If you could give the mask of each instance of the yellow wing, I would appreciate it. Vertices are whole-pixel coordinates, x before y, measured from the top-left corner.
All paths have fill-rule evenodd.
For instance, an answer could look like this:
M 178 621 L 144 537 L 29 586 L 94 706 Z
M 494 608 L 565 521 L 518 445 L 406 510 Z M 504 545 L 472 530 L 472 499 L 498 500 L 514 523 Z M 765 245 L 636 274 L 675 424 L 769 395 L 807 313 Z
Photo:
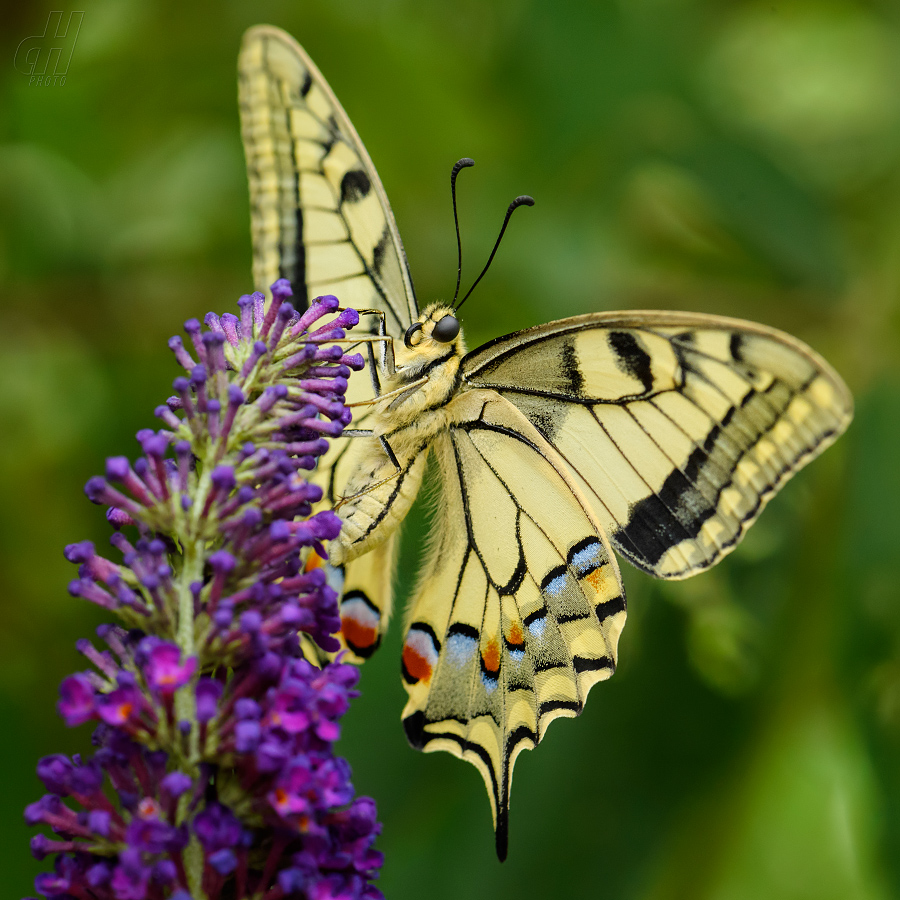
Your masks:
M 239 59 L 239 101 L 250 194 L 254 284 L 264 293 L 278 277 L 291 280 L 295 307 L 304 309 L 312 297 L 335 294 L 344 306 L 384 311 L 387 334 L 399 339 L 418 314 L 414 291 L 396 224 L 378 175 L 358 135 L 321 73 L 293 37 L 272 26 L 258 26 L 246 31 Z M 371 645 L 352 647 L 358 659 L 374 650 L 389 615 L 393 543 L 346 567 L 342 613 L 360 640 L 375 618 L 379 625 Z M 324 489 L 329 506 L 342 495 L 346 479 L 362 452 L 364 440 L 335 441 L 312 477 Z M 371 398 L 376 390 L 375 355 L 365 343 L 357 347 L 368 360 L 368 377 L 361 372 L 349 380 L 347 403 Z M 363 406 L 350 427 L 365 430 L 369 414 Z M 373 335 L 377 330 L 377 318 L 367 317 L 359 328 Z
M 587 315 L 555 322 L 495 340 L 470 353 L 463 361 L 464 380 L 474 388 L 492 388 L 516 405 L 566 462 L 568 471 L 617 550 L 634 565 L 660 578 L 683 578 L 708 568 L 734 547 L 782 483 L 842 434 L 852 416 L 852 397 L 841 379 L 820 356 L 791 336 L 750 322 L 705 315 L 644 311 Z
M 440 504 L 429 556 L 411 606 L 403 653 L 403 675 L 409 697 L 402 719 L 411 744 L 425 751 L 446 750 L 473 763 L 483 776 L 493 808 L 499 858 L 506 857 L 509 797 L 514 761 L 521 750 L 535 747 L 553 719 L 580 713 L 591 685 L 613 674 L 617 643 L 625 618 L 625 600 L 618 567 L 600 525 L 569 479 L 562 461 L 521 413 L 493 391 L 470 391 L 452 404 L 457 424 L 433 443 L 440 470 Z
M 239 101 L 250 192 L 254 282 L 264 292 L 276 278 L 289 278 L 295 293 L 295 305 L 303 309 L 311 297 L 335 293 L 347 307 L 383 309 L 388 315 L 388 331 L 398 337 L 418 314 L 413 289 L 398 231 L 381 182 L 363 144 L 327 83 L 300 45 L 285 32 L 270 26 L 256 26 L 245 33 L 239 60 Z

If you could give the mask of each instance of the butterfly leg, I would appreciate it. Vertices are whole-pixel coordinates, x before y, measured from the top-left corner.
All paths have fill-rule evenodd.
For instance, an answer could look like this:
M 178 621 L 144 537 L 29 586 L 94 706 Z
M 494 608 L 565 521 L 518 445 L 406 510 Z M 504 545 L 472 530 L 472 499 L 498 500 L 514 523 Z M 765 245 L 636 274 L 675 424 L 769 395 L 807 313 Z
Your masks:
M 428 382 L 428 376 L 423 376 L 415 381 L 404 385 L 394 390 L 367 400 L 344 404 L 348 407 L 354 407 L 374 404 L 383 400 L 399 396 L 404 393 L 420 387 Z
M 377 337 L 383 339 L 379 368 L 390 377 L 396 371 L 393 347 L 393 338 L 386 333 L 385 311 L 378 309 L 361 309 L 357 311 L 360 316 L 367 315 L 375 315 L 378 319 Z M 373 359 L 372 363 L 373 381 L 376 377 L 376 369 Z M 380 390 L 380 385 L 375 385 L 377 394 Z M 371 341 L 369 351 L 372 355 Z
M 394 452 L 386 438 L 383 436 L 379 436 L 379 440 L 383 449 L 392 463 L 397 469 L 399 473 L 402 468 Z
M 336 513 L 344 504 L 356 500 L 368 494 L 382 486 L 392 481 L 402 474 L 403 470 L 399 466 L 394 473 L 387 477 L 378 481 L 368 485 L 362 490 L 354 494 L 341 498 L 334 504 L 333 509 Z
M 379 436 L 379 441 L 390 461 L 398 471 L 403 469 L 388 441 L 384 436 Z M 341 437 L 370 437 L 374 436 L 374 431 L 370 429 L 346 429 L 342 432 Z M 368 488 L 355 496 L 360 496 L 368 492 L 372 488 Z M 397 476 L 395 474 L 379 483 L 384 483 Z
M 379 435 L 379 441 L 391 464 L 395 467 L 395 471 L 390 475 L 368 485 L 363 489 L 351 495 L 338 499 L 333 508 L 336 512 L 342 505 L 359 498 L 394 480 L 404 471 L 390 445 L 385 437 Z M 348 436 L 372 436 L 372 431 L 360 431 L 355 434 L 352 433 Z M 345 430 L 344 435 L 348 434 Z

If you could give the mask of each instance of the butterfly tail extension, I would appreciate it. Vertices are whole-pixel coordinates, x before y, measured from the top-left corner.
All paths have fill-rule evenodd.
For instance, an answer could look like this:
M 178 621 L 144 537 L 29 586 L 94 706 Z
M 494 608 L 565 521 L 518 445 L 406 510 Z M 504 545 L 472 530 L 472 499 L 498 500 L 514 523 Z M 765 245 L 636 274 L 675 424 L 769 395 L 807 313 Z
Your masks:
M 579 715 L 591 686 L 614 672 L 618 638 L 625 621 L 625 600 L 618 568 L 604 533 L 565 471 L 564 464 L 525 417 L 493 391 L 471 391 L 454 401 L 455 427 L 434 442 L 441 486 L 434 541 L 410 610 L 403 652 L 403 679 L 410 698 L 402 716 L 410 744 L 423 751 L 445 750 L 472 763 L 483 776 L 491 804 L 499 857 L 505 856 L 509 827 L 509 801 L 514 765 L 520 752 L 537 746 L 553 719 Z

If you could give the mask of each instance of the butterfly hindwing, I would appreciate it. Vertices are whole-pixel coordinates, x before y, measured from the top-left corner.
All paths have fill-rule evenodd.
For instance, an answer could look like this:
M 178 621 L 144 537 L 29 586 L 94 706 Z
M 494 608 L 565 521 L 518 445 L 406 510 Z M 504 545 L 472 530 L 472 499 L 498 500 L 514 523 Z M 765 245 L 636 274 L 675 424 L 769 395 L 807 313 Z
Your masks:
M 261 25 L 246 32 L 239 59 L 239 99 L 250 190 L 254 280 L 258 289 L 265 291 L 277 277 L 290 279 L 298 308 L 319 295 L 336 294 L 347 307 L 384 309 L 389 333 L 399 336 L 418 313 L 401 240 L 383 188 L 364 146 L 327 83 L 299 44 L 279 29 Z
M 379 646 L 391 612 L 392 582 L 395 565 L 397 536 L 396 531 L 382 544 L 344 566 L 345 578 L 341 594 L 339 610 L 341 619 L 341 640 L 350 652 L 354 662 L 361 662 L 368 658 Z
M 411 744 L 427 751 L 443 749 L 472 762 L 483 775 L 491 800 L 501 858 L 505 853 L 512 768 L 519 751 L 535 747 L 554 718 L 579 714 L 591 685 L 613 674 L 617 643 L 625 618 L 625 599 L 617 565 L 601 528 L 568 478 L 560 459 L 519 411 L 492 391 L 471 391 L 453 403 L 457 424 L 433 442 L 440 476 L 440 499 L 429 557 L 411 605 L 403 654 L 404 679 L 410 697 L 402 717 Z
M 707 568 L 735 546 L 768 500 L 791 475 L 832 442 L 846 427 L 852 414 L 852 400 L 844 384 L 827 363 L 802 343 L 780 332 L 747 322 L 705 315 L 638 311 L 581 316 L 559 321 L 495 340 L 465 357 L 463 378 L 473 387 L 492 388 L 514 403 L 563 457 L 572 476 L 616 548 L 628 561 L 660 578 L 683 578 Z

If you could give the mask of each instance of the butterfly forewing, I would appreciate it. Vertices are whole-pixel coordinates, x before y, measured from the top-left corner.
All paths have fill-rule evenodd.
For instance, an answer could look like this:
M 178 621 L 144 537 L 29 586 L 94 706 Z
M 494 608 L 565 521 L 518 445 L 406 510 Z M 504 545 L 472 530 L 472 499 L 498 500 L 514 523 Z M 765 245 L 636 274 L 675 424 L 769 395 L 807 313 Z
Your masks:
M 593 684 L 613 674 L 617 643 L 625 618 L 625 600 L 617 566 L 600 526 L 566 475 L 563 463 L 522 414 L 492 391 L 471 391 L 453 403 L 457 424 L 433 443 L 440 470 L 440 498 L 431 553 L 412 603 L 403 655 L 405 681 L 410 698 L 402 717 L 411 742 L 425 751 L 444 749 L 472 762 L 483 775 L 493 805 L 499 854 L 505 855 L 509 794 L 514 760 L 521 750 L 535 747 L 553 718 L 578 715 Z
M 470 354 L 464 362 L 464 378 L 472 387 L 493 388 L 517 406 L 564 459 L 570 473 L 619 552 L 637 566 L 661 578 L 683 578 L 707 568 L 735 546 L 770 497 L 798 469 L 827 446 L 845 429 L 852 415 L 852 400 L 842 381 L 819 356 L 791 336 L 749 322 L 681 313 L 632 312 L 590 315 L 563 320 L 493 341 Z
M 316 296 L 333 293 L 347 306 L 382 309 L 386 313 L 389 333 L 399 337 L 418 313 L 401 241 L 380 180 L 362 143 L 326 82 L 300 45 L 282 31 L 263 25 L 246 32 L 239 60 L 239 95 L 242 133 L 248 168 L 255 285 L 264 292 L 277 277 L 291 280 L 298 307 Z

